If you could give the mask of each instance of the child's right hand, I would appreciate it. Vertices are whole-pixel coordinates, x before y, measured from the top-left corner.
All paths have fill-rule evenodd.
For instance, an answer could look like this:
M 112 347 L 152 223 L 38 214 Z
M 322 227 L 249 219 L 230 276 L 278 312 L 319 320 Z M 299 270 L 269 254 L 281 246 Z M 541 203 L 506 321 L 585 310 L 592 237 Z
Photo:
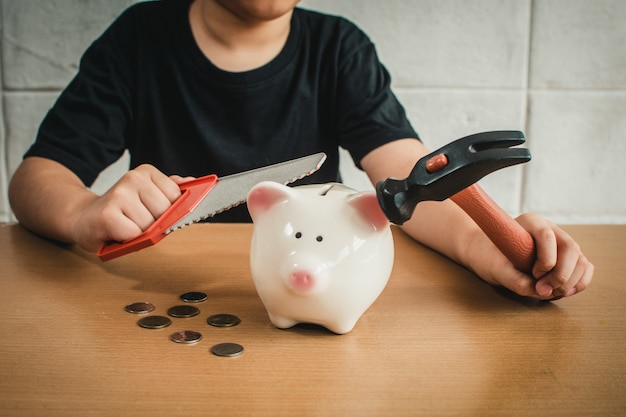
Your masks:
M 181 177 L 175 176 L 168 177 L 153 166 L 145 164 L 127 172 L 114 186 L 101 196 L 95 196 L 85 203 L 73 221 L 71 230 L 74 242 L 87 251 L 95 252 L 105 243 L 111 241 L 125 241 L 136 237 L 149 227 L 154 221 L 162 215 L 181 194 L 180 189 L 177 184 L 185 180 Z

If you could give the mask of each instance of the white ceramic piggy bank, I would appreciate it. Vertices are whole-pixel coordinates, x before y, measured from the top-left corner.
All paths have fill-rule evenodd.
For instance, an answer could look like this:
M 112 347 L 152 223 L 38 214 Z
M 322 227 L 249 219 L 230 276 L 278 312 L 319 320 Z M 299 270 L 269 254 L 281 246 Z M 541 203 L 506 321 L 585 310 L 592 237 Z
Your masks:
M 255 286 L 273 324 L 279 328 L 287 328 L 299 323 L 315 323 L 341 335 L 351 331 L 360 317 L 378 297 L 388 282 L 394 259 L 393 241 L 388 221 L 379 206 L 374 192 L 358 192 L 340 184 L 308 185 L 290 188 L 273 182 L 262 182 L 251 190 L 247 198 L 248 209 L 255 224 L 251 246 L 251 271 Z

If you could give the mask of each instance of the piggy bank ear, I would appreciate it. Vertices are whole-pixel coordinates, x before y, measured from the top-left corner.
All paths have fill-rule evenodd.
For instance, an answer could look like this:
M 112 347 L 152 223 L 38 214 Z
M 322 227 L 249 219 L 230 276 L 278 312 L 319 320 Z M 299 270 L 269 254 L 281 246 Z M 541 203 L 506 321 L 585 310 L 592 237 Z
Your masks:
M 376 195 L 371 192 L 362 192 L 350 197 L 348 201 L 348 204 L 355 208 L 359 214 L 363 217 L 363 219 L 370 223 L 376 231 L 382 230 L 389 225 L 389 221 L 383 212 L 379 205 Z
M 292 190 L 288 187 L 278 183 L 269 181 L 265 181 L 258 184 L 251 189 L 247 197 L 247 207 L 253 221 L 277 204 L 287 201 L 289 198 Z

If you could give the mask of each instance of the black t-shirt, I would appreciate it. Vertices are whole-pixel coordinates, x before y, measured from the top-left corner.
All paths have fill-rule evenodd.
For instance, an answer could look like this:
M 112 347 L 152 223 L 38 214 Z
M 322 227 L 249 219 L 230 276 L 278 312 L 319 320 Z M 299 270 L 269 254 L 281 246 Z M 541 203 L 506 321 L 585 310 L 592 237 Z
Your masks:
M 213 173 L 222 176 L 322 151 L 329 157 L 320 171 L 298 183 L 320 183 L 338 180 L 338 146 L 346 148 L 358 165 L 362 157 L 382 144 L 398 139 L 417 136 L 407 119 L 404 110 L 391 91 L 389 74 L 378 60 L 374 46 L 364 33 L 346 19 L 295 8 L 288 40 L 279 55 L 261 68 L 238 73 L 223 71 L 210 62 L 195 43 L 188 19 L 190 0 L 165 0 L 135 4 L 128 8 L 87 50 L 81 59 L 79 71 L 42 122 L 36 141 L 25 155 L 52 159 L 68 167 L 89 187 L 101 171 L 129 150 L 132 168 L 148 162 L 168 175 L 201 176 Z M 250 221 L 246 210 L 239 208 L 215 217 L 219 221 Z

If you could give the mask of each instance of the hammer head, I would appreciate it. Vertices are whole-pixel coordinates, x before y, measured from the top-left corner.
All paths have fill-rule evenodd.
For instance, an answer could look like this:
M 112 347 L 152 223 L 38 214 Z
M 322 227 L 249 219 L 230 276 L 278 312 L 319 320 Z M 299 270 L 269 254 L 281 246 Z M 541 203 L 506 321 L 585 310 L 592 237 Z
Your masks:
M 525 135 L 519 131 L 493 131 L 470 135 L 452 142 L 420 159 L 416 164 L 408 177 L 404 179 L 389 178 L 376 184 L 377 197 L 382 210 L 391 222 L 400 225 L 410 219 L 418 202 L 427 200 L 442 201 L 476 182 L 488 174 L 499 169 L 526 162 L 531 159 L 530 150 L 523 148 L 511 148 L 525 142 Z

